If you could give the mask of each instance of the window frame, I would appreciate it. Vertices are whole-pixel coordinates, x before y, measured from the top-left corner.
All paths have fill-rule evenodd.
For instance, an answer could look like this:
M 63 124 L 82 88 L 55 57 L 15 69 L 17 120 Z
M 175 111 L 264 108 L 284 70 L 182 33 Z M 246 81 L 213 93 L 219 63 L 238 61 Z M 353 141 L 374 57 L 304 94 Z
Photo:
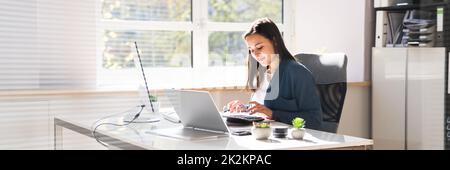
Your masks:
M 150 30 L 183 31 L 187 31 L 191 32 L 192 41 L 191 52 L 192 67 L 180 68 L 144 68 L 149 82 L 150 89 L 181 88 L 227 87 L 243 86 L 245 85 L 247 69 L 246 66 L 208 66 L 209 54 L 209 45 L 208 38 L 210 32 L 218 32 L 245 31 L 252 23 L 208 22 L 208 1 L 202 0 L 191 0 L 191 21 L 136 21 L 110 20 L 102 18 L 102 1 L 97 0 L 96 7 L 97 33 L 97 87 L 109 87 L 118 86 L 122 88 L 127 87 L 134 87 L 141 83 L 136 80 L 140 80 L 135 70 L 131 68 L 116 70 L 105 69 L 102 65 L 104 44 L 103 39 L 103 31 L 112 28 L 115 30 Z M 286 45 L 289 49 L 293 46 L 294 40 L 294 15 L 293 7 L 296 0 L 283 0 L 282 11 L 282 23 L 276 23 L 283 35 Z M 117 85 L 117 77 L 120 77 L 121 84 Z M 177 80 L 177 84 L 172 82 Z M 218 78 L 219 73 L 222 77 Z

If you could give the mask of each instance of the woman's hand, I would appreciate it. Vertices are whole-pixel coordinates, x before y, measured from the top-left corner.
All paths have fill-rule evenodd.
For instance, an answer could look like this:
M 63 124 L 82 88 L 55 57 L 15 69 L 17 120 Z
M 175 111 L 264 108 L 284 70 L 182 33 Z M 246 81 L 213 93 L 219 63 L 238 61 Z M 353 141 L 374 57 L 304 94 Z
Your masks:
M 242 103 L 243 102 L 241 102 L 238 100 L 234 100 L 230 102 L 227 105 L 227 106 L 229 110 L 229 112 L 233 113 L 238 112 L 245 112 L 246 110 L 246 109 Z
M 267 119 L 272 119 L 272 110 L 261 104 L 255 101 L 251 101 L 248 103 L 253 104 L 254 104 L 254 106 L 250 108 L 249 109 L 250 114 L 254 114 L 258 112 L 264 114 L 265 114 Z

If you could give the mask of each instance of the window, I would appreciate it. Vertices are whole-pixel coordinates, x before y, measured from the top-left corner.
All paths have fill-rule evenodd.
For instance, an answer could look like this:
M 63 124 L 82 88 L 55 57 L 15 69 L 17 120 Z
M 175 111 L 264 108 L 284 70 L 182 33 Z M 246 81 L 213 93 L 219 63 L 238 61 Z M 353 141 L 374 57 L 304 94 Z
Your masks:
M 243 32 L 221 32 L 217 31 L 215 32 L 209 32 L 208 40 L 209 50 L 209 66 L 241 66 L 245 64 L 246 54 L 245 52 L 247 48 L 245 44 L 242 40 L 242 36 Z
M 247 48 L 244 41 L 242 39 L 242 35 L 249 25 L 249 23 L 253 22 L 256 18 L 267 17 L 271 18 L 275 23 L 282 23 L 282 8 L 283 0 L 257 0 L 259 1 L 251 0 L 208 0 L 208 19 L 209 23 L 215 29 L 210 31 L 208 39 L 209 51 L 209 66 L 244 66 L 246 62 L 247 52 L 246 54 Z M 234 23 L 247 23 L 238 25 Z M 243 31 L 233 31 L 237 29 L 241 30 Z M 215 28 L 214 25 L 218 25 Z
M 122 20 L 129 20 L 152 21 L 191 21 L 191 0 L 178 0 L 174 1 L 160 0 L 103 0 L 102 9 L 102 15 L 103 19 Z
M 98 65 L 98 85 L 136 85 L 137 77 L 135 73 L 133 58 L 135 56 L 134 41 L 137 41 L 141 52 L 145 69 L 152 88 L 177 88 L 231 86 L 244 86 L 246 78 L 246 68 L 247 48 L 241 36 L 255 18 L 268 17 L 275 21 L 283 32 L 286 25 L 283 21 L 283 9 L 287 0 L 178 0 L 174 1 L 162 0 L 103 0 L 98 3 L 99 18 L 98 22 L 100 35 L 98 41 L 100 47 L 97 52 L 101 59 Z
M 208 0 L 208 15 L 209 21 L 214 22 L 230 22 L 249 23 L 253 22 L 256 18 L 267 17 L 271 18 L 274 22 L 278 23 L 282 23 L 282 10 L 283 0 L 221 0 Z
M 153 68 L 162 67 L 191 67 L 191 31 L 168 31 L 163 28 L 156 30 L 137 30 L 138 28 L 134 26 L 132 22 L 123 22 L 123 24 L 130 25 L 122 29 L 113 29 L 117 26 L 110 26 L 102 29 L 104 47 L 102 53 L 102 67 L 105 69 L 125 69 L 134 67 L 133 58 L 136 52 L 133 41 L 137 41 L 143 56 L 143 63 L 144 67 L 149 67 Z M 185 0 L 170 1 L 162 0 L 104 0 L 101 5 L 101 12 L 102 20 L 107 22 L 124 21 L 136 21 L 145 25 L 145 21 L 180 22 L 187 22 L 191 21 L 191 0 Z
M 133 59 L 135 52 L 136 54 L 135 48 L 129 48 L 135 45 L 129 41 L 134 40 L 138 41 L 141 49 L 142 56 L 146 56 L 142 60 L 144 67 L 191 67 L 191 32 L 175 31 L 138 31 L 128 30 L 124 31 L 120 30 L 117 31 L 113 30 L 105 30 L 104 33 L 105 47 L 103 53 L 102 67 L 108 69 L 120 69 L 134 67 Z

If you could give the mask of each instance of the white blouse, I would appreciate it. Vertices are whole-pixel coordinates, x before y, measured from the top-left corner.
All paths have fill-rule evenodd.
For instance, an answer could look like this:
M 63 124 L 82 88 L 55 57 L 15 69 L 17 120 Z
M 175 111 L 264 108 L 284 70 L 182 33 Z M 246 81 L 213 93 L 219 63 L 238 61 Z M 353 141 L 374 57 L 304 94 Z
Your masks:
M 263 75 L 265 75 L 265 77 L 260 87 L 252 94 L 251 101 L 255 101 L 263 105 L 264 104 L 264 100 L 266 95 L 266 92 L 269 86 L 270 82 L 270 80 L 268 80 L 268 74 L 267 72 Z
M 264 101 L 266 94 L 266 92 L 268 88 L 274 72 L 278 69 L 280 61 L 278 57 L 273 57 L 272 66 L 274 67 L 270 70 L 267 70 L 264 74 L 264 79 L 259 89 L 258 89 L 253 93 L 251 97 L 251 101 L 255 101 L 263 105 L 264 105 Z

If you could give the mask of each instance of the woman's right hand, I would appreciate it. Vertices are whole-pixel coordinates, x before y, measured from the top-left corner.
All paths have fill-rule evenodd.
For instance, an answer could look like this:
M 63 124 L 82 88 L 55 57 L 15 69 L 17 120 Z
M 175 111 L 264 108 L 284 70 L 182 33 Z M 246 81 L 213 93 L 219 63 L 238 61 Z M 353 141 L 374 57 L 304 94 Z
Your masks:
M 229 110 L 229 112 L 233 113 L 238 112 L 245 112 L 246 110 L 246 109 L 243 103 L 238 100 L 232 100 L 234 101 L 230 101 L 227 105 L 227 106 Z

